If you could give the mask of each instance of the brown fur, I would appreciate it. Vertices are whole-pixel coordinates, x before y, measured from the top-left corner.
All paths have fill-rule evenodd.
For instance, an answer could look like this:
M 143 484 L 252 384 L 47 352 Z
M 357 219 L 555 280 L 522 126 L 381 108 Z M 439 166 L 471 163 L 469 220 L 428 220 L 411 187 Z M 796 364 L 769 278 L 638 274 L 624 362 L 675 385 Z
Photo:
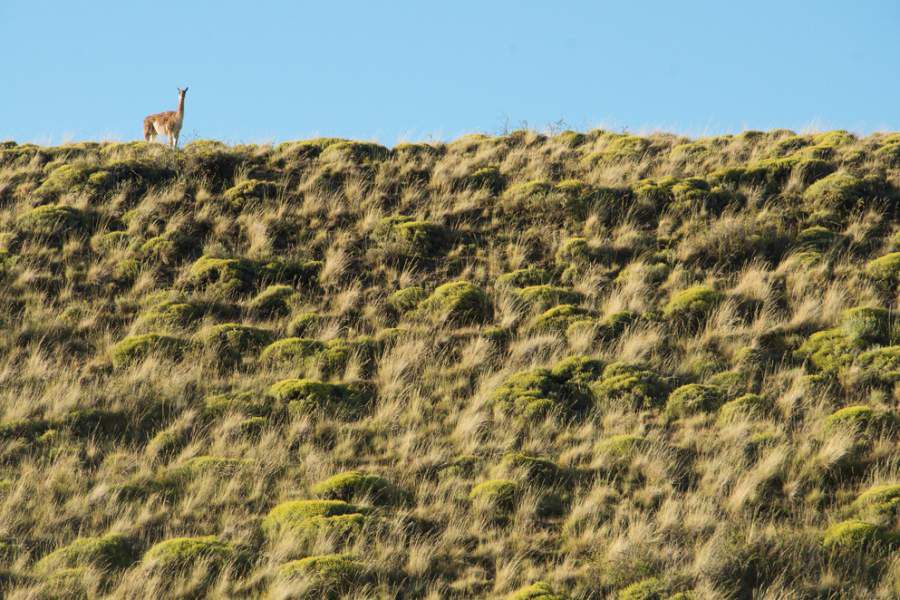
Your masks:
M 184 108 L 184 99 L 188 88 L 178 89 L 179 95 L 178 107 L 176 111 L 169 111 L 153 114 L 144 118 L 143 125 L 144 139 L 149 142 L 155 141 L 157 135 L 164 135 L 168 138 L 169 146 L 176 149 L 178 142 L 178 138 L 183 124 Z

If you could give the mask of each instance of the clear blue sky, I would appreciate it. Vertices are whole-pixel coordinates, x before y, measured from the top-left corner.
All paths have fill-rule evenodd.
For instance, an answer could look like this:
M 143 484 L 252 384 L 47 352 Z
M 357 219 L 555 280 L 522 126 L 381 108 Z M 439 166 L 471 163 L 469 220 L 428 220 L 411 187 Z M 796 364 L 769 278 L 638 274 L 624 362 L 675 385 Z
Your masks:
M 662 129 L 693 135 L 779 127 L 798 129 L 844 128 L 859 132 L 900 129 L 900 4 L 897 0 L 708 2 L 494 1 L 264 1 L 0 0 L 0 65 L 5 89 L 0 94 L 0 138 L 47 143 L 86 139 L 139 139 L 144 115 L 176 107 L 176 86 L 189 85 L 183 139 L 214 138 L 230 142 L 270 142 L 324 135 L 374 140 L 390 146 L 400 140 L 445 139 L 476 131 L 491 133 L 524 125 L 540 130 L 561 119 L 571 128 Z

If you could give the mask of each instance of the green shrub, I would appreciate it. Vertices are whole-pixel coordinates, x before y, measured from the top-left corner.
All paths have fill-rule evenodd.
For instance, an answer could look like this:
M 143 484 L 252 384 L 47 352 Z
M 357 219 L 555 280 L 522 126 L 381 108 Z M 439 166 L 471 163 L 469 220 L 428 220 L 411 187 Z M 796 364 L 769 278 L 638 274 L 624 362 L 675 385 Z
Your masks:
M 666 404 L 666 413 L 668 417 L 673 418 L 686 417 L 701 412 L 708 412 L 718 409 L 722 401 L 721 391 L 716 386 L 692 383 L 677 388 L 670 394 Z
M 462 188 L 481 189 L 485 189 L 494 194 L 500 193 L 505 185 L 505 179 L 500 173 L 498 168 L 494 166 L 489 166 L 480 168 L 465 176 L 458 181 L 457 187 Z
M 865 269 L 867 275 L 874 280 L 887 286 L 895 286 L 900 285 L 900 252 L 893 252 L 872 260 L 867 263 Z
M 410 286 L 394 292 L 387 298 L 387 305 L 397 313 L 402 315 L 416 308 L 420 302 L 427 297 L 427 293 L 419 286 Z
M 270 363 L 300 365 L 305 365 L 314 357 L 325 349 L 325 344 L 315 339 L 306 338 L 290 337 L 273 342 L 264 348 L 260 355 L 260 361 L 264 363 Z
M 290 313 L 290 302 L 296 293 L 292 287 L 287 285 L 270 285 L 261 292 L 249 303 L 248 308 L 253 315 L 260 318 L 269 318 L 285 316 Z
M 856 354 L 860 349 L 861 345 L 859 341 L 848 338 L 844 331 L 840 329 L 832 329 L 813 333 L 794 353 L 800 359 L 807 360 L 824 373 L 835 375 L 847 368 L 853 361 Z
M 533 584 L 520 588 L 506 596 L 506 600 L 566 600 L 566 596 L 555 593 L 551 585 L 545 582 L 538 582 Z
M 189 345 L 186 341 L 176 337 L 153 333 L 128 336 L 113 346 L 110 356 L 113 364 L 116 368 L 123 367 L 143 359 L 150 355 L 159 355 L 175 359 L 179 358 Z
M 520 488 L 514 481 L 503 479 L 495 479 L 482 482 L 472 487 L 469 494 L 469 499 L 478 506 L 480 511 L 500 515 L 508 513 L 512 511 L 520 494 Z
M 371 162 L 386 160 L 390 156 L 390 151 L 386 148 L 380 145 L 369 142 L 362 142 L 345 140 L 327 144 L 320 157 L 323 160 L 344 160 L 359 164 L 367 164 Z
M 544 269 L 533 267 L 528 267 L 500 275 L 497 279 L 497 284 L 518 288 L 548 284 L 552 281 L 552 275 Z
M 450 241 L 448 233 L 441 226 L 423 221 L 416 221 L 410 217 L 400 216 L 383 218 L 373 230 L 372 237 L 386 257 L 428 259 L 433 259 L 438 257 L 448 249 Z
M 17 227 L 20 232 L 33 236 L 39 237 L 58 238 L 67 233 L 79 233 L 86 227 L 87 217 L 83 211 L 69 206 L 51 204 L 36 207 L 21 215 L 17 221 Z
M 440 286 L 433 291 L 431 295 L 419 304 L 418 310 L 436 322 L 445 322 L 456 325 L 475 324 L 483 324 L 493 320 L 494 312 L 493 305 L 489 296 L 479 287 L 466 281 L 454 281 Z
M 532 321 L 528 329 L 534 332 L 548 332 L 553 331 L 564 332 L 574 321 L 579 321 L 593 314 L 590 310 L 569 304 L 562 304 L 547 310 Z
M 719 409 L 719 421 L 726 422 L 733 420 L 736 416 L 760 417 L 766 414 L 772 407 L 771 401 L 764 397 L 757 394 L 749 393 L 740 396 L 723 404 Z
M 287 328 L 288 335 L 295 337 L 312 337 L 318 330 L 327 318 L 314 312 L 305 312 L 292 319 Z
M 813 211 L 822 209 L 841 212 L 859 208 L 866 191 L 864 183 L 851 175 L 841 172 L 837 172 L 820 179 L 808 187 L 803 193 L 803 197 Z
M 796 245 L 803 249 L 824 252 L 831 248 L 841 236 L 822 226 L 814 226 L 802 230 L 798 234 L 796 240 Z
M 271 183 L 254 179 L 249 179 L 243 181 L 228 189 L 223 193 L 223 198 L 227 206 L 233 210 L 242 210 L 247 207 L 265 200 L 274 199 L 278 190 L 275 185 Z
M 403 497 L 403 492 L 386 479 L 378 475 L 355 470 L 336 474 L 329 478 L 314 485 L 311 490 L 314 495 L 325 498 L 349 501 L 357 497 L 368 497 L 374 502 L 382 504 L 389 504 L 400 501 Z
M 861 353 L 856 360 L 851 371 L 852 378 L 857 384 L 891 386 L 900 381 L 900 345 L 895 345 L 875 348 Z
M 280 566 L 276 573 L 276 577 L 281 580 L 303 579 L 312 584 L 304 588 L 307 597 L 332 598 L 364 579 L 364 568 L 361 562 L 351 555 L 347 554 L 313 555 L 302 559 L 291 561 Z
M 198 334 L 198 338 L 204 349 L 218 361 L 224 364 L 233 364 L 239 362 L 244 356 L 255 355 L 259 353 L 260 349 L 271 342 L 273 335 L 271 331 L 238 323 L 223 323 L 206 328 Z
M 883 484 L 873 486 L 862 492 L 852 504 L 851 508 L 857 516 L 869 519 L 876 523 L 887 524 L 891 523 L 900 512 L 900 484 Z
M 346 384 L 336 384 L 304 379 L 287 379 L 273 384 L 268 391 L 268 395 L 281 405 L 286 406 L 292 414 L 304 415 L 322 411 L 331 414 L 347 416 L 356 416 L 363 412 L 368 405 L 371 397 L 369 391 Z
M 882 543 L 889 542 L 891 536 L 880 526 L 857 519 L 850 519 L 835 524 L 826 529 L 823 536 L 823 545 L 829 549 L 850 549 L 859 548 L 874 543 Z
M 236 412 L 245 415 L 262 417 L 270 415 L 274 409 L 272 399 L 263 394 L 259 394 L 251 391 L 237 391 L 228 393 L 216 394 L 205 397 L 203 405 L 203 414 L 208 417 L 215 418 L 223 416 L 230 412 Z
M 512 452 L 505 455 L 502 460 L 502 464 L 506 469 L 516 471 L 522 471 L 527 481 L 530 483 L 542 485 L 552 485 L 559 481 L 561 477 L 561 471 L 559 467 L 556 463 L 549 459 L 534 456 L 530 456 L 521 452 Z
M 576 383 L 570 383 L 564 373 L 555 374 L 550 370 L 543 368 L 536 368 L 511 375 L 491 394 L 491 401 L 496 410 L 503 414 L 511 414 L 526 418 L 543 417 L 552 413 L 571 416 L 587 411 L 592 406 L 592 399 L 587 389 Z
M 142 560 L 143 566 L 156 570 L 173 571 L 190 569 L 199 561 L 203 561 L 212 566 L 219 567 L 233 558 L 234 554 L 233 546 L 212 536 L 174 538 L 158 543 L 145 552 Z
M 135 543 L 125 536 L 117 534 L 109 534 L 101 537 L 87 537 L 79 538 L 69 544 L 58 549 L 43 557 L 35 566 L 36 571 L 46 574 L 68 568 L 88 566 L 93 566 L 103 570 L 114 570 L 127 568 L 138 559 Z
M 636 582 L 618 591 L 616 598 L 618 600 L 664 600 L 667 595 L 667 588 L 661 580 L 655 577 L 651 577 Z
M 623 404 L 645 409 L 657 407 L 662 403 L 668 388 L 656 373 L 641 365 L 621 362 L 615 362 L 605 367 L 602 378 L 591 386 L 599 404 L 606 406 Z
M 338 534 L 346 534 L 359 529 L 364 523 L 366 510 L 362 508 L 340 500 L 296 500 L 282 503 L 274 507 L 262 521 L 262 529 L 269 538 L 276 538 L 286 534 L 314 534 L 320 530 Z
M 605 438 L 598 442 L 595 449 L 598 455 L 615 460 L 630 459 L 634 453 L 646 448 L 648 444 L 646 439 L 639 436 L 624 434 L 620 434 Z
M 844 312 L 842 317 L 841 326 L 846 335 L 853 339 L 857 339 L 869 344 L 881 344 L 890 343 L 893 334 L 892 329 L 892 320 L 896 321 L 898 317 L 892 315 L 890 311 L 879 307 L 857 307 Z
M 569 288 L 565 288 L 551 285 L 544 284 L 525 287 L 516 291 L 516 296 L 526 303 L 539 310 L 546 310 L 554 306 L 565 304 L 578 305 L 583 299 L 583 295 Z
M 569 384 L 582 385 L 587 385 L 601 378 L 603 373 L 604 365 L 601 360 L 581 355 L 575 355 L 562 359 L 556 363 L 551 370 L 551 375 L 559 380 L 568 382 Z
M 216 294 L 226 296 L 246 293 L 253 290 L 258 274 L 258 265 L 252 261 L 246 259 L 230 258 L 217 258 L 204 256 L 193 263 L 189 271 L 189 277 L 192 284 L 210 291 Z
M 860 431 L 870 427 L 875 427 L 889 423 L 891 419 L 889 414 L 878 411 L 867 405 L 851 405 L 838 410 L 826 417 L 825 422 L 826 428 L 833 428 L 838 427 L 851 429 Z
M 686 289 L 674 294 L 665 306 L 663 312 L 666 317 L 689 321 L 695 321 L 703 318 L 722 300 L 722 294 L 706 286 L 698 285 Z

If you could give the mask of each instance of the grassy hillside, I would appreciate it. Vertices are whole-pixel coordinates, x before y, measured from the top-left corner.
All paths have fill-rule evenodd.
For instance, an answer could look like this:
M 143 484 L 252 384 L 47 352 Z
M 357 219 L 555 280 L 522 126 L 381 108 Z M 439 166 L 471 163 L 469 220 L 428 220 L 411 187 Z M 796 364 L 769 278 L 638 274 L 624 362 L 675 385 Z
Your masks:
M 642 137 L 605 132 L 468 136 L 447 144 L 382 146 L 334 139 L 235 148 L 203 140 L 176 152 L 147 144 L 0 145 L 0 584 L 6 597 L 537 598 L 888 598 L 900 596 L 900 416 L 900 220 L 900 133 L 859 138 L 841 131 L 804 135 L 782 130 L 692 140 L 664 134 Z

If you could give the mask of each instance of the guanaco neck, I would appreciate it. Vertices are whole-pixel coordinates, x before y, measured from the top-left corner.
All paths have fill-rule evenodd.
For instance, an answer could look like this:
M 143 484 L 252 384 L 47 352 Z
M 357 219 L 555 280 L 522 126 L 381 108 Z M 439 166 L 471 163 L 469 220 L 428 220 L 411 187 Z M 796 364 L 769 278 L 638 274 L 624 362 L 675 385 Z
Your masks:
M 178 104 L 177 113 L 180 116 L 182 116 L 184 112 L 184 107 L 185 93 L 184 95 L 183 93 L 179 95 L 179 100 Z

